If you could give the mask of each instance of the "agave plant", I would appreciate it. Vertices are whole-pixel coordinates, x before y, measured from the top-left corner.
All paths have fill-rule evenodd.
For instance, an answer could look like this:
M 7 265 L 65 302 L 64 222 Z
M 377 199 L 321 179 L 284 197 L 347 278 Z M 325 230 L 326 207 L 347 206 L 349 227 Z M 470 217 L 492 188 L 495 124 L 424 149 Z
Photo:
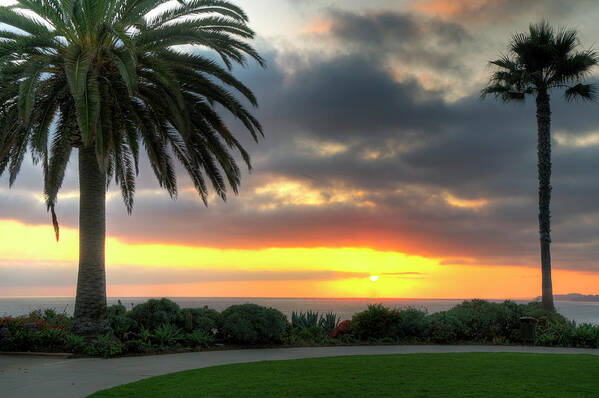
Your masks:
M 313 327 L 318 327 L 319 313 L 309 310 L 306 312 L 301 312 L 297 313 L 292 311 L 292 327 L 297 328 L 301 330 L 306 329 Z
M 160 346 L 172 346 L 176 344 L 180 340 L 183 338 L 182 331 L 177 327 L 169 323 L 166 323 L 161 325 L 154 331 L 153 336 L 155 340 L 157 340 Z
M 329 335 L 333 333 L 333 332 L 337 327 L 340 321 L 340 319 L 336 314 L 332 313 L 327 313 L 323 315 L 322 315 L 319 320 L 319 327 L 320 327 Z

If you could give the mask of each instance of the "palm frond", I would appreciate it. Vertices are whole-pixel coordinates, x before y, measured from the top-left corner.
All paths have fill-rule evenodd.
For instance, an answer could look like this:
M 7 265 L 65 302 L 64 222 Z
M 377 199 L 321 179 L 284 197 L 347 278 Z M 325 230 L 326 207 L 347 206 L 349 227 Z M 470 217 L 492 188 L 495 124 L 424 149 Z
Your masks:
M 579 99 L 584 101 L 591 102 L 595 101 L 597 98 L 598 89 L 597 85 L 593 84 L 584 84 L 580 83 L 566 89 L 564 95 L 565 99 L 569 101 L 574 101 Z
M 565 96 L 568 100 L 579 98 L 589 101 L 595 100 L 593 85 L 586 85 L 581 82 L 599 62 L 599 56 L 595 50 L 576 51 L 579 45 L 578 34 L 576 30 L 562 28 L 556 31 L 546 20 L 536 24 L 531 24 L 527 33 L 520 33 L 512 35 L 508 54 L 495 61 L 491 61 L 491 65 L 495 68 L 489 79 L 489 86 L 483 89 L 481 93 L 483 97 L 490 94 L 500 97 L 505 101 L 520 100 L 527 94 L 541 93 L 546 94 L 551 90 L 566 88 Z
M 219 114 L 223 110 L 238 120 L 255 140 L 264 134 L 262 126 L 245 104 L 257 107 L 257 99 L 249 88 L 235 77 L 231 69 L 234 64 L 245 65 L 251 59 L 264 67 L 265 61 L 250 43 L 256 34 L 248 24 L 248 16 L 240 7 L 227 0 L 181 0 L 176 4 L 163 0 L 17 0 L 14 6 L 0 7 L 0 22 L 9 28 L 0 28 L 0 174 L 8 170 L 10 184 L 14 182 L 28 148 L 35 163 L 42 163 L 44 172 L 44 197 L 58 237 L 58 224 L 55 207 L 73 147 L 94 148 L 98 162 L 107 177 L 107 188 L 112 179 L 119 185 L 128 213 L 132 210 L 141 148 L 143 148 L 159 184 L 175 199 L 178 191 L 174 161 L 180 162 L 189 175 L 202 200 L 207 204 L 210 188 L 224 200 L 228 189 L 237 194 L 241 175 L 234 153 L 251 169 L 250 156 Z M 207 50 L 220 58 L 222 62 L 216 62 L 204 55 Z

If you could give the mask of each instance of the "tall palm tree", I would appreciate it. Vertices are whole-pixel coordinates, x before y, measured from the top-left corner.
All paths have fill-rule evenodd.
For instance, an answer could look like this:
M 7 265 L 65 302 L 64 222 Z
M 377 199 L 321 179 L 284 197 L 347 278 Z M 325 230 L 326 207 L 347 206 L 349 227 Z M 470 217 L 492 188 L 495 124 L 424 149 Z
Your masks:
M 206 203 L 209 183 L 224 201 L 228 185 L 236 194 L 241 174 L 232 151 L 238 152 L 249 168 L 251 159 L 217 113 L 217 105 L 229 112 L 244 125 L 255 140 L 262 134 L 262 127 L 232 91 L 237 92 L 249 103 L 256 107 L 256 99 L 250 90 L 230 73 L 233 64 L 246 64 L 249 57 L 263 66 L 263 59 L 247 41 L 255 36 L 247 24 L 248 18 L 241 8 L 225 0 L 18 0 L 14 6 L 0 7 L 0 22 L 9 26 L 0 31 L 0 175 L 8 169 L 10 185 L 14 183 L 26 153 L 30 151 L 34 162 L 43 166 L 45 201 L 52 216 L 58 240 L 58 226 L 54 209 L 70 155 L 76 151 L 78 155 L 80 199 L 79 228 L 79 266 L 73 331 L 84 336 L 109 331 L 106 319 L 105 251 L 105 193 L 112 178 L 119 185 L 128 213 L 132 210 L 140 147 L 144 149 L 159 184 L 174 198 L 178 194 L 173 158 L 186 169 L 202 200 Z M 209 51 L 218 55 L 225 67 L 205 56 Z
M 542 274 L 542 305 L 547 310 L 554 311 L 552 286 L 550 246 L 551 240 L 550 232 L 551 166 L 551 136 L 550 132 L 551 118 L 550 95 L 553 90 L 564 90 L 565 99 L 569 101 L 580 99 L 587 101 L 594 101 L 596 92 L 596 85 L 582 83 L 584 78 L 599 61 L 597 54 L 594 50 L 580 50 L 577 30 L 565 29 L 555 30 L 545 21 L 538 24 L 531 24 L 528 32 L 512 35 L 508 54 L 490 63 L 497 69 L 491 76 L 489 85 L 482 90 L 482 95 L 492 94 L 506 102 L 524 100 L 526 95 L 533 95 L 536 99 L 536 112 L 538 131 L 538 178 L 539 224 Z

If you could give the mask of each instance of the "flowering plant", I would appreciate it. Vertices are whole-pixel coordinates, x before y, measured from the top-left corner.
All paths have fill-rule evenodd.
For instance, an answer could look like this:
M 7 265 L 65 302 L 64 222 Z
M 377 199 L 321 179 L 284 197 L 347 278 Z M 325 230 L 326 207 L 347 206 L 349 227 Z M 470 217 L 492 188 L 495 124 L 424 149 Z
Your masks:
M 49 309 L 42 312 L 41 310 L 34 311 L 27 315 L 13 317 L 9 316 L 2 317 L 0 320 L 0 351 L 54 351 L 60 349 L 64 342 L 64 338 L 70 328 L 72 319 L 71 317 L 65 314 L 58 314 L 53 310 Z
M 351 324 L 351 320 L 346 320 L 341 322 L 340 322 L 336 328 L 333 331 L 331 335 L 332 338 L 337 338 L 342 335 L 349 333 Z

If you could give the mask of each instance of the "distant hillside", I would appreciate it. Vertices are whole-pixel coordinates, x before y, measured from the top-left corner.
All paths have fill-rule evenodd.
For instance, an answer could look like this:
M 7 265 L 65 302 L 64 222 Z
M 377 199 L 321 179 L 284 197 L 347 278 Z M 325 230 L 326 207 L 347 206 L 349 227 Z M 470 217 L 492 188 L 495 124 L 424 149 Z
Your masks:
M 554 295 L 554 300 L 559 301 L 570 301 L 591 302 L 599 302 L 599 295 L 585 295 L 577 293 L 569 293 L 571 294 L 561 295 Z M 535 300 L 541 300 L 541 296 L 537 296 Z

